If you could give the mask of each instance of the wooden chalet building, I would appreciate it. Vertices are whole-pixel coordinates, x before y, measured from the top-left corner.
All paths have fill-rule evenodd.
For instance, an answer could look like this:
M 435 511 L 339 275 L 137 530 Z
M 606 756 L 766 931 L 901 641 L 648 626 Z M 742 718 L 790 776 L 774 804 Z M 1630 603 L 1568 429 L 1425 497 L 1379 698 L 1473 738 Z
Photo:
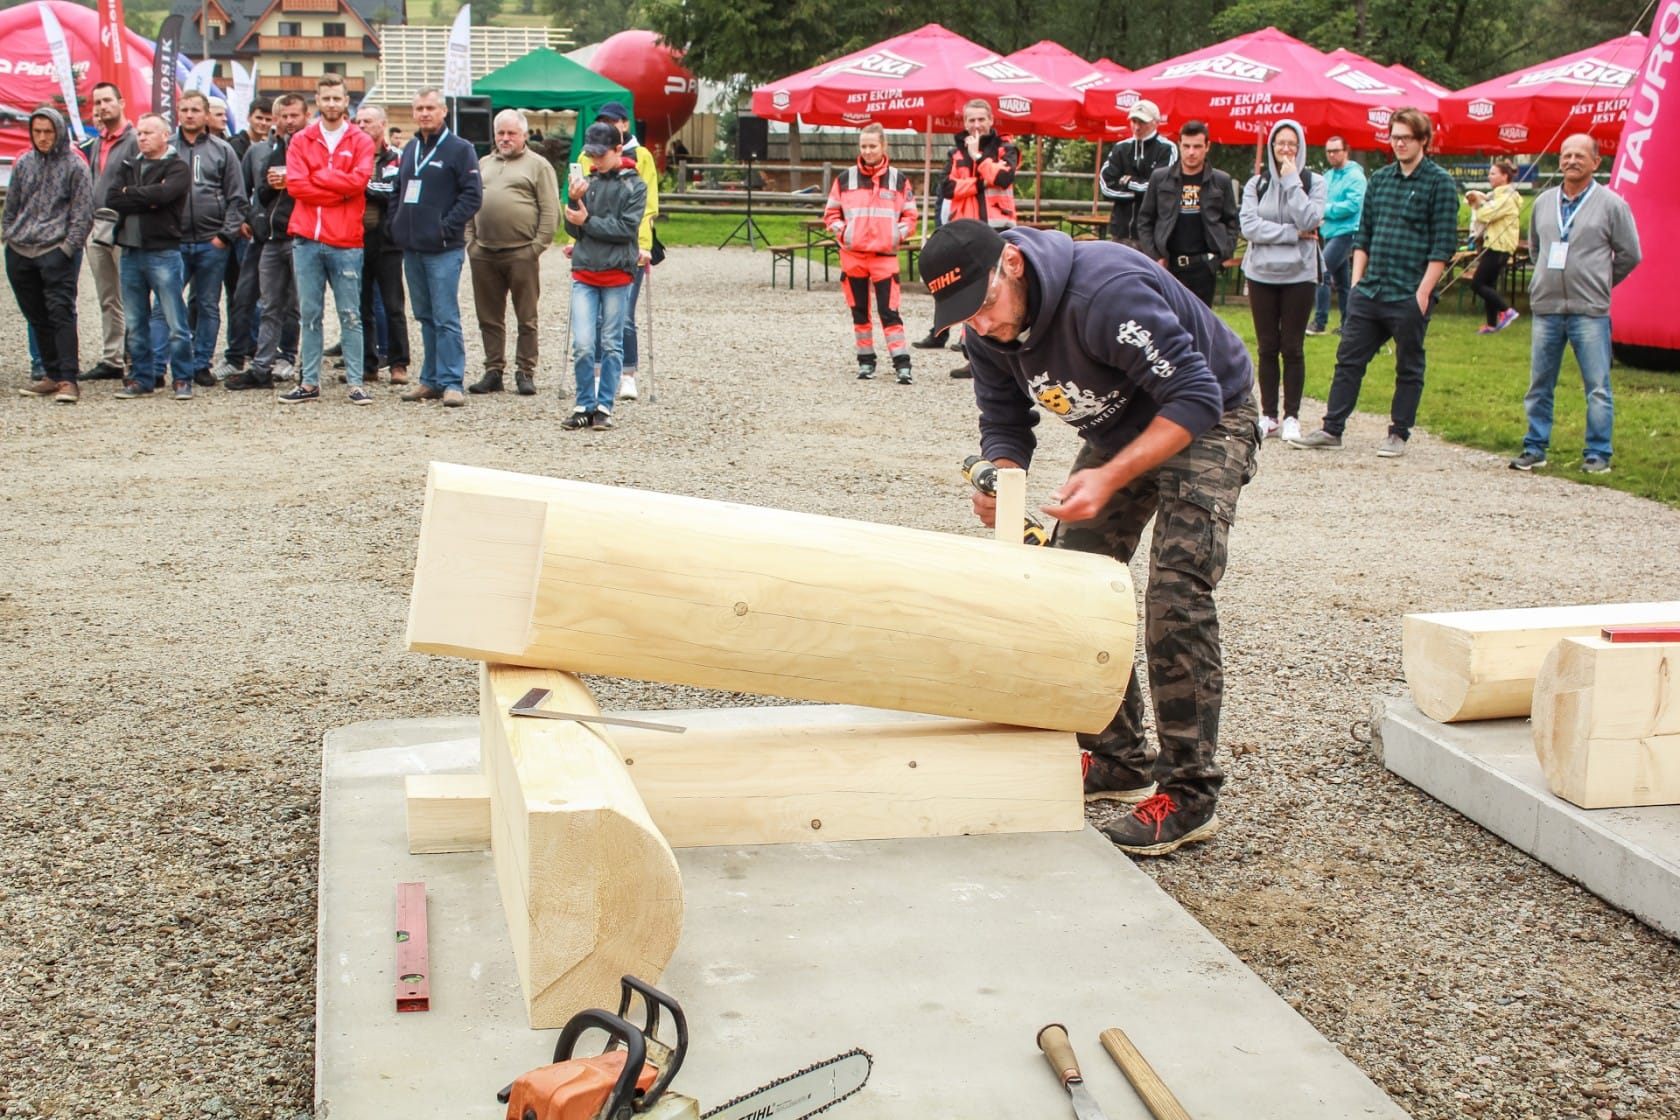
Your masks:
M 205 57 L 204 32 L 208 27 L 209 57 L 222 62 L 236 60 L 248 69 L 257 66 L 256 93 L 265 97 L 293 91 L 312 98 L 318 78 L 327 73 L 342 74 L 353 101 L 377 83 L 384 25 L 405 23 L 407 0 L 177 0 L 173 10 L 185 17 L 180 50 L 193 63 Z M 224 86 L 231 84 L 231 70 L 226 65 L 218 67 L 217 82 Z

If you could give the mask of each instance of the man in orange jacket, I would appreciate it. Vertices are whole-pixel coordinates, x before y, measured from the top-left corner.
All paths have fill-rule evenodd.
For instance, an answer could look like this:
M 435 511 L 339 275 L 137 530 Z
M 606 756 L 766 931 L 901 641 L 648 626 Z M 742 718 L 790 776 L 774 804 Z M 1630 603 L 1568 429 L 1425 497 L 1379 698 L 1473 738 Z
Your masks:
M 899 251 L 918 223 L 911 179 L 889 162 L 883 127 L 872 123 L 860 130 L 858 162 L 835 177 L 823 217 L 825 226 L 838 243 L 844 291 L 852 314 L 859 380 L 873 379 L 878 364 L 869 311 L 870 291 L 874 291 L 877 309 L 898 384 L 912 384 L 910 355 L 900 314 Z
M 301 376 L 298 386 L 278 399 L 286 404 L 319 400 L 325 288 L 330 282 L 338 315 L 351 404 L 364 405 L 373 403 L 363 384 L 363 325 L 360 318 L 365 194 L 374 164 L 373 141 L 348 120 L 349 99 L 342 75 L 323 75 L 317 86 L 318 119 L 294 136 L 287 149 L 286 190 L 296 202 L 289 223 L 301 323 Z

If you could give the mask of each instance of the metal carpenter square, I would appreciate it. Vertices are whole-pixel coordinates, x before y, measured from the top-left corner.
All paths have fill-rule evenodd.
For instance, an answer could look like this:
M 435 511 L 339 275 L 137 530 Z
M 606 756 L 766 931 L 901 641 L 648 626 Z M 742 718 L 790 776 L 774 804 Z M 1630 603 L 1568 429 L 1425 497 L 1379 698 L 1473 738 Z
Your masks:
M 429 958 L 427 924 L 427 896 L 424 882 L 409 882 L 397 884 L 396 919 L 396 1008 L 398 1012 L 429 1011 Z
M 1614 644 L 1680 642 L 1680 626 L 1653 624 L 1651 625 L 1628 625 L 1602 628 L 1603 639 Z

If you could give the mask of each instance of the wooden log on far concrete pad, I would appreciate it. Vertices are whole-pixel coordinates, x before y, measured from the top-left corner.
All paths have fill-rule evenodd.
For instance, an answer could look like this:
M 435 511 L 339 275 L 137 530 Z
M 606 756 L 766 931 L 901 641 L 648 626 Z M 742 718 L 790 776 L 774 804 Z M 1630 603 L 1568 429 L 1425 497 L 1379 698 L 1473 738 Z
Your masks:
M 1133 662 L 1137 610 L 1126 566 L 1106 557 L 629 489 L 434 463 L 429 476 L 408 630 L 410 649 L 487 661 L 1063 730 L 1099 732 L 1118 708 Z
M 549 688 L 554 693 L 545 707 L 583 714 L 600 714 L 583 684 L 570 674 L 486 665 L 481 675 L 481 756 L 491 799 L 492 852 L 513 949 L 532 1028 L 561 1027 L 581 1009 L 615 1005 L 625 973 L 656 983 L 676 948 L 683 916 L 682 887 L 674 856 L 652 821 L 619 756 L 601 727 L 578 722 L 509 716 L 508 709 L 531 687 Z
M 1403 667 L 1415 705 L 1426 715 L 1440 723 L 1529 716 L 1537 674 L 1547 654 L 1564 638 L 1593 636 L 1606 626 L 1680 623 L 1680 601 L 1534 608 L 1408 615 L 1403 618 Z
M 1585 809 L 1680 804 L 1680 641 L 1615 643 L 1598 637 L 1564 639 L 1547 658 L 1538 674 L 1533 697 L 1533 727 L 1536 752 L 1550 788 L 1555 794 Z

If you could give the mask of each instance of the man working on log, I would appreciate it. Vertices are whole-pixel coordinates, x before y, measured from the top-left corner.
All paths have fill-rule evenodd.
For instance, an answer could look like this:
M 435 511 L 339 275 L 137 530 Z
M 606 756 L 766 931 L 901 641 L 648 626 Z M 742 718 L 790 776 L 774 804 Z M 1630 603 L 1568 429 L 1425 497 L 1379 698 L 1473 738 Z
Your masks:
M 1084 439 L 1070 475 L 1044 511 L 1060 519 L 1053 544 L 1129 562 L 1147 523 L 1156 519 L 1145 600 L 1145 650 L 1160 749 L 1152 755 L 1144 740 L 1141 689 L 1134 673 L 1115 718 L 1101 734 L 1082 735 L 1085 799 L 1131 803 L 1134 811 L 1102 830 L 1124 851 L 1142 855 L 1163 854 L 1212 836 L 1221 825 L 1214 810 L 1223 777 L 1215 758 L 1223 689 L 1222 660 L 1214 593 L 1226 565 L 1226 540 L 1242 487 L 1255 473 L 1258 436 L 1252 365 L 1242 341 L 1187 289 L 1146 256 L 1117 242 L 1075 242 L 1059 233 L 1020 229 L 999 232 L 973 220 L 946 224 L 929 239 L 921 258 L 921 273 L 935 297 L 934 327 L 967 326 L 983 455 L 1001 467 L 1027 467 L 1034 449 L 1035 402 L 1075 427 Z M 975 493 L 974 511 L 988 526 L 995 519 L 996 499 Z

